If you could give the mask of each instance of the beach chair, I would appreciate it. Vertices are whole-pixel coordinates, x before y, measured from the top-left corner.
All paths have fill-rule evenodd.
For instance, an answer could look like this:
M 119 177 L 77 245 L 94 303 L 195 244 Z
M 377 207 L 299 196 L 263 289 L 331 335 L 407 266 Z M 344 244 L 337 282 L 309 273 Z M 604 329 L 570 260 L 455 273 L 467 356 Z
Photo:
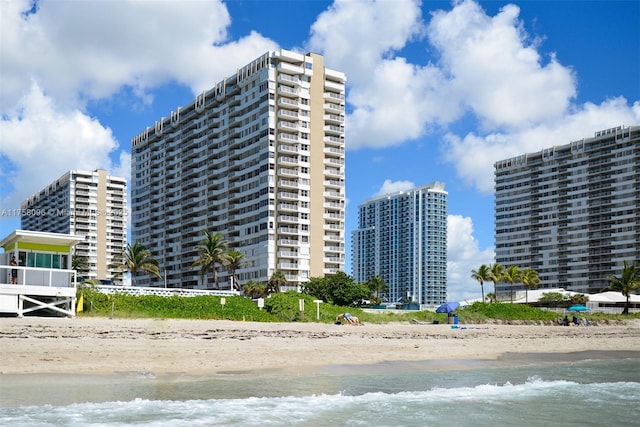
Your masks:
M 584 326 L 590 326 L 592 325 L 590 321 L 589 321 L 584 317 L 582 317 L 581 320 L 581 324 Z

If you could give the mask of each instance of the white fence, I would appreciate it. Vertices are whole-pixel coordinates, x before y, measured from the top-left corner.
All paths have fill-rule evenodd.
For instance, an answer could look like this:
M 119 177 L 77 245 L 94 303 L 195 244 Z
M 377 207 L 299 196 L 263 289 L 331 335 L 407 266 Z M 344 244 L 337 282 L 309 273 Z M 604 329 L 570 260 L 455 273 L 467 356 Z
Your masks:
M 135 296 L 148 295 L 154 295 L 166 297 L 174 296 L 185 297 L 190 297 L 203 295 L 226 296 L 231 296 L 240 295 L 239 291 L 221 290 L 207 290 L 195 289 L 173 288 L 144 287 L 128 286 L 125 287 L 121 286 L 96 285 L 96 286 L 90 286 L 100 292 L 106 294 L 122 293 Z

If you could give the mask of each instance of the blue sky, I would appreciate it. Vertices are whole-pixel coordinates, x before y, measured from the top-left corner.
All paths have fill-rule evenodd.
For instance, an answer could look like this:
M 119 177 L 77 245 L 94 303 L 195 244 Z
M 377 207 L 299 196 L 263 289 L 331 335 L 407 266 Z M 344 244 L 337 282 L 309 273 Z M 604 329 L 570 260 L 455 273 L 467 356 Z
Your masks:
M 449 299 L 479 298 L 480 286 L 469 278 L 471 269 L 493 261 L 493 163 L 498 160 L 591 136 L 595 131 L 621 125 L 640 124 L 640 1 L 417 1 L 405 0 L 359 1 L 94 1 L 0 1 L 0 104 L 0 210 L 0 236 L 19 228 L 19 218 L 9 214 L 26 198 L 70 169 L 106 168 L 113 175 L 130 177 L 130 139 L 213 85 L 265 51 L 279 48 L 324 54 L 326 66 L 347 73 L 347 239 L 357 226 L 357 205 L 368 197 L 443 180 L 449 193 Z

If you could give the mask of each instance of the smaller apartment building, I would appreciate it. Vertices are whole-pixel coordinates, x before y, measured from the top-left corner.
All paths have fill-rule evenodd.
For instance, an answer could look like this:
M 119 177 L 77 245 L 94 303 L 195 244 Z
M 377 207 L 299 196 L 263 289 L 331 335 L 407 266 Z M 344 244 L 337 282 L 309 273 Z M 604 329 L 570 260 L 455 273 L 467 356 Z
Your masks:
M 516 265 L 522 269 L 528 267 L 537 271 L 541 280 L 539 288 L 560 288 L 583 293 L 599 292 L 609 285 L 608 276 L 620 275 L 624 261 L 640 261 L 640 126 L 619 126 L 614 128 L 595 132 L 594 136 L 504 160 L 495 163 L 495 226 L 496 262 L 506 266 Z M 509 292 L 509 286 L 504 283 L 497 286 L 497 294 Z
M 373 275 L 382 278 L 389 288 L 386 303 L 403 303 L 412 302 L 428 306 L 440 305 L 446 301 L 447 289 L 447 193 L 442 182 L 436 182 L 407 191 L 402 191 L 379 196 L 366 200 L 358 208 L 358 229 L 352 232 L 353 274 L 356 283 L 366 283 Z
M 127 244 L 127 187 L 125 178 L 110 176 L 107 171 L 98 169 L 94 171 L 84 171 L 76 170 L 70 171 L 51 183 L 22 203 L 21 208 L 21 229 L 26 230 L 77 235 L 85 238 L 75 246 L 73 255 L 85 257 L 88 262 L 88 272 L 84 273 L 85 279 L 110 279 L 122 285 L 122 278 L 118 276 L 118 271 L 109 265 L 121 262 L 123 253 Z M 38 266 L 22 264 L 28 267 Z

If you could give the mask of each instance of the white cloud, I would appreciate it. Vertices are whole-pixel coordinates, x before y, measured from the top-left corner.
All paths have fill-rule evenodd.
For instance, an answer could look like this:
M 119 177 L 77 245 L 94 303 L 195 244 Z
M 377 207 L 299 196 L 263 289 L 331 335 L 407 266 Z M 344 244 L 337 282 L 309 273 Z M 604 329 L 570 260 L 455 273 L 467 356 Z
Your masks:
M 484 192 L 493 192 L 493 164 L 501 159 L 565 143 L 590 135 L 599 130 L 640 121 L 640 103 L 632 98 L 630 106 L 622 96 L 597 104 L 575 104 L 577 89 L 577 74 L 571 67 L 562 65 L 554 53 L 542 54 L 539 44 L 527 34 L 519 18 L 520 10 L 515 4 L 506 5 L 494 16 L 488 16 L 477 2 L 466 0 L 455 2 L 451 10 L 433 12 L 428 25 L 423 23 L 418 2 L 395 2 L 391 9 L 385 1 L 338 1 L 318 18 L 313 26 L 309 46 L 324 53 L 329 66 L 345 71 L 349 79 L 348 101 L 352 111 L 347 120 L 347 149 L 354 150 L 365 147 L 382 148 L 400 145 L 412 140 L 424 141 L 426 135 L 468 119 L 479 122 L 479 129 L 464 135 L 447 132 L 440 145 L 442 159 L 455 167 L 458 177 L 469 186 L 474 186 Z M 409 41 L 421 41 L 424 36 L 438 56 L 434 62 L 413 63 L 397 55 Z
M 37 81 L 47 94 L 56 99 L 59 105 L 79 107 L 88 99 L 108 98 L 125 86 L 132 87 L 134 92 L 144 96 L 147 89 L 169 81 L 175 81 L 190 87 L 195 94 L 210 88 L 230 71 L 229 64 L 246 63 L 268 50 L 276 47 L 275 43 L 254 32 L 234 41 L 227 41 L 227 28 L 231 22 L 226 6 L 220 1 L 190 1 L 187 8 L 184 2 L 142 2 L 130 1 L 108 2 L 74 2 L 71 8 L 69 2 L 38 2 L 36 13 L 24 13 L 31 9 L 32 1 L 24 1 L 3 2 L 3 12 L 1 16 L 3 47 L 0 53 L 3 83 L 1 87 L 2 113 L 13 106 L 29 88 L 32 80 Z
M 35 82 L 29 91 L 20 101 L 12 114 L 4 117 L 0 124 L 0 133 L 2 140 L 0 147 L 0 154 L 13 164 L 14 170 L 2 177 L 15 191 L 3 194 L 2 205 L 9 208 L 18 208 L 23 200 L 71 169 L 92 170 L 97 168 L 112 169 L 109 154 L 118 147 L 110 129 L 104 127 L 96 120 L 75 109 L 65 110 L 56 105 L 52 99 L 43 94 L 41 89 Z
M 448 122 L 460 111 L 457 101 L 450 96 L 444 77 L 438 68 L 409 63 L 397 54 L 409 41 L 419 40 L 425 34 L 419 1 L 394 1 L 392 8 L 389 1 L 355 1 L 337 0 L 331 8 L 320 15 L 312 27 L 311 37 L 308 43 L 310 49 L 324 53 L 328 67 L 344 70 L 347 74 L 349 86 L 348 101 L 353 111 L 348 118 L 347 137 L 348 149 L 357 149 L 365 146 L 379 148 L 403 143 L 408 140 L 419 138 L 428 130 L 430 122 Z
M 493 168 L 494 162 L 527 153 L 534 153 L 546 148 L 593 136 L 596 131 L 627 124 L 640 123 L 640 101 L 636 101 L 630 109 L 623 97 L 606 100 L 600 104 L 586 103 L 579 109 L 554 121 L 529 128 L 525 128 L 507 133 L 493 133 L 483 136 L 471 132 L 462 138 L 450 132 L 444 137 L 443 154 L 444 159 L 454 165 L 458 176 L 469 186 L 474 186 L 487 194 L 494 191 Z
M 379 190 L 375 195 L 376 196 L 382 195 L 389 194 L 401 191 L 407 191 L 415 188 L 415 184 L 410 181 L 393 181 L 386 179 L 383 184 Z
M 419 1 L 413 0 L 394 0 L 393 2 L 381 0 L 336 0 L 328 10 L 320 14 L 311 28 L 311 36 L 308 42 L 309 49 L 323 53 L 330 68 L 348 71 L 348 80 L 357 86 L 367 84 L 374 69 L 378 67 L 381 59 L 393 56 L 393 53 L 405 46 L 408 41 L 420 36 L 424 32 Z
M 440 52 L 443 72 L 451 77 L 450 84 L 461 99 L 490 129 L 498 127 L 517 128 L 555 119 L 566 111 L 572 98 L 576 96 L 575 79 L 570 68 L 561 66 L 552 55 L 548 64 L 544 64 L 534 45 L 527 43 L 527 36 L 518 20 L 519 8 L 514 5 L 507 5 L 494 17 L 488 17 L 477 3 L 465 0 L 448 12 L 437 11 L 429 25 L 429 39 Z
M 447 288 L 448 300 L 453 301 L 481 298 L 481 289 L 478 282 L 471 279 L 471 271 L 483 264 L 490 264 L 494 262 L 495 256 L 494 247 L 480 250 L 478 242 L 473 235 L 473 224 L 471 218 L 458 215 L 448 215 L 448 223 Z M 485 288 L 485 294 L 493 290 Z
M 228 65 L 248 62 L 266 51 L 277 48 L 276 43 L 254 32 L 235 40 L 228 40 L 227 29 L 231 22 L 226 6 L 220 1 L 191 1 L 186 8 L 184 2 L 142 2 L 130 1 L 108 2 L 36 2 L 27 0 L 3 2 L 0 17 L 2 44 L 0 51 L 1 74 L 0 103 L 0 152 L 3 166 L 2 205 L 19 207 L 21 201 L 68 170 L 105 168 L 113 175 L 129 177 L 130 161 L 126 153 L 120 153 L 119 164 L 110 164 L 109 155 L 114 153 L 118 144 L 111 131 L 85 112 L 85 103 L 90 100 L 107 99 L 127 87 L 145 102 L 151 99 L 148 90 L 171 80 L 190 87 L 195 94 L 210 88 L 232 70 Z M 44 162 L 48 174 L 42 173 Z
M 381 148 L 404 143 L 408 140 L 416 139 L 425 134 L 430 126 L 451 121 L 460 111 L 459 103 L 449 95 L 445 79 L 437 68 L 429 66 L 423 67 L 408 63 L 403 57 L 392 60 L 381 60 L 377 66 L 371 70 L 369 80 L 364 84 L 353 84 L 347 101 L 353 106 L 353 111 L 348 118 L 347 139 L 348 149 L 357 149 L 363 146 Z

